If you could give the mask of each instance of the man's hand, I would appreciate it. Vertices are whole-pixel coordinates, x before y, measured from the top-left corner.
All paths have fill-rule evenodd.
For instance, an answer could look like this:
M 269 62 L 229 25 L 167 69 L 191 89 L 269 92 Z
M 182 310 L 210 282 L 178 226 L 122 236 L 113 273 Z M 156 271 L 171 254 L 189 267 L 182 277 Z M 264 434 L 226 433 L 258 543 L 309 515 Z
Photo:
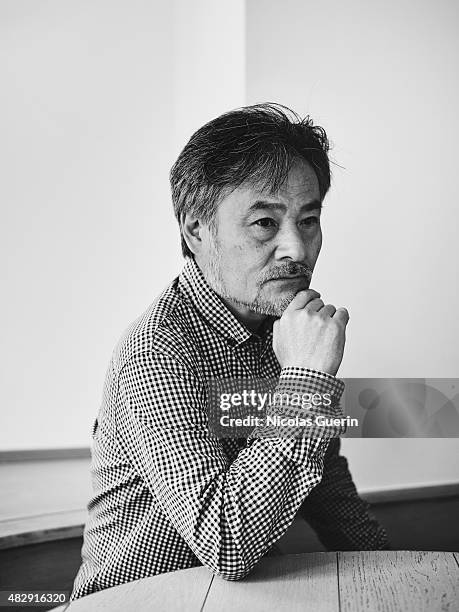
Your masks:
M 328 373 L 335 376 L 342 361 L 345 342 L 345 331 L 349 318 L 348 311 L 344 308 L 336 308 L 330 304 L 325 305 L 316 291 L 309 289 L 299 292 L 285 310 L 281 318 L 274 322 L 273 329 L 273 349 L 281 367 L 300 367 L 312 369 Z

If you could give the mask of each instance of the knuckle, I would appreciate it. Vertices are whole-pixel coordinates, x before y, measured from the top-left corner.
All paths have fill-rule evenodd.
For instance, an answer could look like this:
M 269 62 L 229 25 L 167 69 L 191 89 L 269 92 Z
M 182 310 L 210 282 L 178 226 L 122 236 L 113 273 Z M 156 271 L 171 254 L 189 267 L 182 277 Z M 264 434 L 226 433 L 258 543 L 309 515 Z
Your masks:
M 313 313 L 314 319 L 318 327 L 324 327 L 326 324 L 326 318 L 322 312 L 320 311 Z

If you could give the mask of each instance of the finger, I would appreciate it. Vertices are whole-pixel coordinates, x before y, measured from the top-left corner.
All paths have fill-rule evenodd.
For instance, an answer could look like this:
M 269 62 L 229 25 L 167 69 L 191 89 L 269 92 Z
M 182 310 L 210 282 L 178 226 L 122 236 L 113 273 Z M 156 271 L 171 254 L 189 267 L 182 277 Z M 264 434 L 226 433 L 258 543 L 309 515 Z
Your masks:
M 335 306 L 331 304 L 327 304 L 322 308 L 320 312 L 325 316 L 333 317 L 336 312 L 336 308 Z
M 308 303 L 306 307 L 306 310 L 311 311 L 311 312 L 316 311 L 316 312 L 320 310 L 324 307 L 324 302 L 320 299 L 314 299 Z
M 311 289 L 307 289 L 298 292 L 292 300 L 287 307 L 284 312 L 303 309 L 308 303 L 315 299 L 320 297 L 320 293 L 316 291 Z
M 347 324 L 349 320 L 349 314 L 346 308 L 337 308 L 334 318 L 337 319 L 345 325 L 347 325 Z

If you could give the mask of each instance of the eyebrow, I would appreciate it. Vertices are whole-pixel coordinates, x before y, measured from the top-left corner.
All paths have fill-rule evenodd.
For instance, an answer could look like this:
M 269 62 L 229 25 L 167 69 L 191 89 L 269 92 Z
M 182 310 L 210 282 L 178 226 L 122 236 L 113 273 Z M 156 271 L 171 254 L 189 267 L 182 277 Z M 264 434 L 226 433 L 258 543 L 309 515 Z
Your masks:
M 279 210 L 284 212 L 287 210 L 287 206 L 285 204 L 278 202 L 273 202 L 261 200 L 257 200 L 250 206 L 247 212 L 247 216 L 253 213 L 258 211 L 275 210 Z M 300 212 L 306 212 L 314 210 L 322 210 L 322 201 L 315 199 L 308 203 L 304 204 L 300 208 Z

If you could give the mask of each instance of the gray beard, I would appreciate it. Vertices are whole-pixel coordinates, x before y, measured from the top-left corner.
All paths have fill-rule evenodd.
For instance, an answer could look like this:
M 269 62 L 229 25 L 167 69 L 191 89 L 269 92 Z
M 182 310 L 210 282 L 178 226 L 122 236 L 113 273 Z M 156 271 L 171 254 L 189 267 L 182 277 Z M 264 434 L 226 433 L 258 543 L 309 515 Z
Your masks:
M 258 294 L 254 301 L 250 302 L 246 302 L 233 298 L 227 295 L 220 296 L 232 300 L 232 302 L 238 305 L 246 307 L 255 313 L 260 314 L 278 317 L 281 317 L 283 313 L 294 297 L 295 293 L 290 291 L 289 294 L 275 301 L 266 300 Z
M 291 291 L 286 295 L 276 300 L 266 300 L 260 294 L 262 290 L 263 283 L 260 283 L 257 295 L 253 301 L 249 302 L 240 300 L 229 294 L 225 287 L 221 272 L 221 255 L 216 238 L 214 238 L 211 252 L 206 265 L 203 271 L 206 281 L 216 294 L 222 298 L 230 301 L 236 305 L 245 307 L 258 314 L 280 317 L 295 296 L 295 292 Z

